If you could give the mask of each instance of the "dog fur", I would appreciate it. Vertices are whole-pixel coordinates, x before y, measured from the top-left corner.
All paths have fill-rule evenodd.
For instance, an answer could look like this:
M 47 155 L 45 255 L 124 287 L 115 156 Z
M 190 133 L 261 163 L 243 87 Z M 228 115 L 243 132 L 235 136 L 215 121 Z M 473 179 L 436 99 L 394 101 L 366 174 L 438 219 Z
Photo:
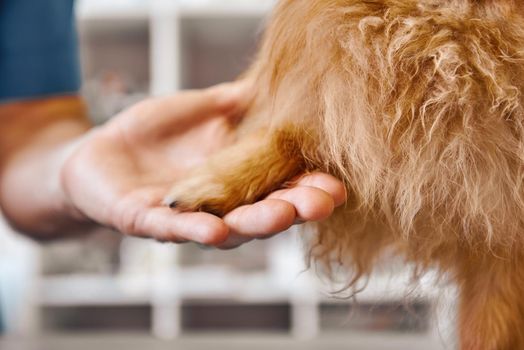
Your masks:
M 188 181 L 176 184 L 169 196 L 181 209 L 209 211 L 220 216 L 240 205 L 254 202 L 303 172 L 318 170 L 330 173 L 346 182 L 349 203 L 326 221 L 318 224 L 318 233 L 311 247 L 311 257 L 328 267 L 340 263 L 347 267 L 350 284 L 369 274 L 385 249 L 394 250 L 422 271 L 435 267 L 456 282 L 460 291 L 460 344 L 462 350 L 524 350 L 524 2 L 517 0 L 281 0 L 271 18 L 259 55 L 246 76 L 255 82 L 255 93 L 248 115 L 241 128 L 245 136 L 196 171 Z

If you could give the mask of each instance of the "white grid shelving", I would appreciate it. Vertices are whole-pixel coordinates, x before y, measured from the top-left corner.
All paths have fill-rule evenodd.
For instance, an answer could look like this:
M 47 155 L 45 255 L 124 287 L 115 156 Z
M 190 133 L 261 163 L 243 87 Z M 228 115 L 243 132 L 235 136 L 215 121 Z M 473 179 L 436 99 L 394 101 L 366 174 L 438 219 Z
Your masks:
M 150 272 L 135 275 L 130 274 L 114 277 L 81 274 L 63 277 L 48 277 L 40 276 L 38 292 L 34 300 L 34 310 L 41 306 L 71 306 L 147 304 L 152 306 L 151 332 L 156 336 L 165 339 L 177 338 L 181 331 L 181 303 L 187 299 L 220 299 L 262 304 L 283 301 L 291 304 L 291 334 L 298 339 L 309 339 L 319 334 L 319 303 L 336 302 L 319 292 L 320 288 L 312 273 L 303 273 L 303 253 L 291 239 L 275 241 L 274 253 L 270 255 L 269 271 L 265 273 L 243 274 L 227 269 L 220 269 L 210 266 L 186 269 L 181 268 L 177 265 L 179 250 L 178 246 L 149 243 L 152 259 Z M 149 48 L 150 94 L 163 95 L 177 90 L 182 86 L 181 75 L 181 20 L 199 18 L 264 17 L 275 1 L 226 0 L 222 1 L 202 0 L 188 0 L 184 1 L 168 0 L 82 0 L 77 3 L 77 16 L 80 21 L 148 21 L 150 39 Z M 357 297 L 361 301 L 405 301 L 405 291 L 410 281 L 408 272 L 393 276 L 376 276 L 370 280 L 368 287 Z M 432 288 L 432 278 L 428 275 L 427 281 L 422 283 L 417 296 L 425 300 L 434 300 L 440 292 Z M 440 337 L 440 332 L 433 329 L 428 336 L 435 338 Z M 39 331 L 35 322 L 28 322 L 33 331 Z M 33 318 L 39 316 L 35 310 Z

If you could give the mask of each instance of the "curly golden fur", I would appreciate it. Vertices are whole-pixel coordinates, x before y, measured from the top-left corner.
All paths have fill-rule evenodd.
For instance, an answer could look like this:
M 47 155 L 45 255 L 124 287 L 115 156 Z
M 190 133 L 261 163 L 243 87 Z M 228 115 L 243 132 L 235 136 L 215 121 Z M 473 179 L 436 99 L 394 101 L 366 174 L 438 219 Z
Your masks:
M 236 206 L 255 201 L 305 169 L 330 172 L 346 182 L 350 202 L 330 219 L 320 224 L 317 237 L 311 248 L 311 257 L 326 264 L 341 263 L 355 273 L 347 279 L 353 282 L 370 273 L 384 248 L 392 248 L 423 271 L 433 266 L 455 279 L 461 291 L 461 348 L 465 350 L 524 349 L 524 88 L 524 4 L 517 0 L 281 0 L 271 19 L 259 56 L 246 76 L 256 81 L 256 93 L 243 129 L 262 130 L 264 137 L 245 136 L 232 150 L 226 150 L 213 161 L 196 171 L 192 182 L 176 184 L 171 195 L 185 209 L 212 208 L 219 216 Z

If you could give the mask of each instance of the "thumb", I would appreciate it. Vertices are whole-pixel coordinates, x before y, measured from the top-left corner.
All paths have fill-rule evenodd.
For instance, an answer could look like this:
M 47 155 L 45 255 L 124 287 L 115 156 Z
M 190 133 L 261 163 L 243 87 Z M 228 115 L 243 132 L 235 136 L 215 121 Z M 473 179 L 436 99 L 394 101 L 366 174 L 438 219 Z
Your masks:
M 157 130 L 176 127 L 178 131 L 182 132 L 198 123 L 220 116 L 233 118 L 244 112 L 248 105 L 250 100 L 251 85 L 244 81 L 221 84 L 207 89 L 182 91 L 174 95 L 152 98 L 139 103 L 123 113 L 129 127 L 137 126 L 146 134 L 151 127 Z

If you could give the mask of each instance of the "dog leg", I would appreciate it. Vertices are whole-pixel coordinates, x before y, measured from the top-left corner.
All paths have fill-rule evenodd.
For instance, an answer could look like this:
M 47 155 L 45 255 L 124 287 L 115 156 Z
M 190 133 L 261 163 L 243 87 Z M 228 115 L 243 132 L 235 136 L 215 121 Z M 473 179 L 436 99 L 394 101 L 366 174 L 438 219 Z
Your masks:
M 191 172 L 185 180 L 176 183 L 165 199 L 165 203 L 172 207 L 185 211 L 202 211 L 211 213 L 218 216 L 222 216 L 238 206 L 253 203 L 284 185 L 288 181 L 305 170 L 305 163 L 301 151 L 301 134 L 292 128 L 277 130 L 272 134 L 261 133 L 247 137 L 236 144 L 222 151 L 212 158 L 204 165 Z
M 468 259 L 462 266 L 458 276 L 461 288 L 460 329 L 461 350 L 524 350 L 524 275 L 523 260 L 512 259 L 504 260 L 491 256 L 489 257 Z

